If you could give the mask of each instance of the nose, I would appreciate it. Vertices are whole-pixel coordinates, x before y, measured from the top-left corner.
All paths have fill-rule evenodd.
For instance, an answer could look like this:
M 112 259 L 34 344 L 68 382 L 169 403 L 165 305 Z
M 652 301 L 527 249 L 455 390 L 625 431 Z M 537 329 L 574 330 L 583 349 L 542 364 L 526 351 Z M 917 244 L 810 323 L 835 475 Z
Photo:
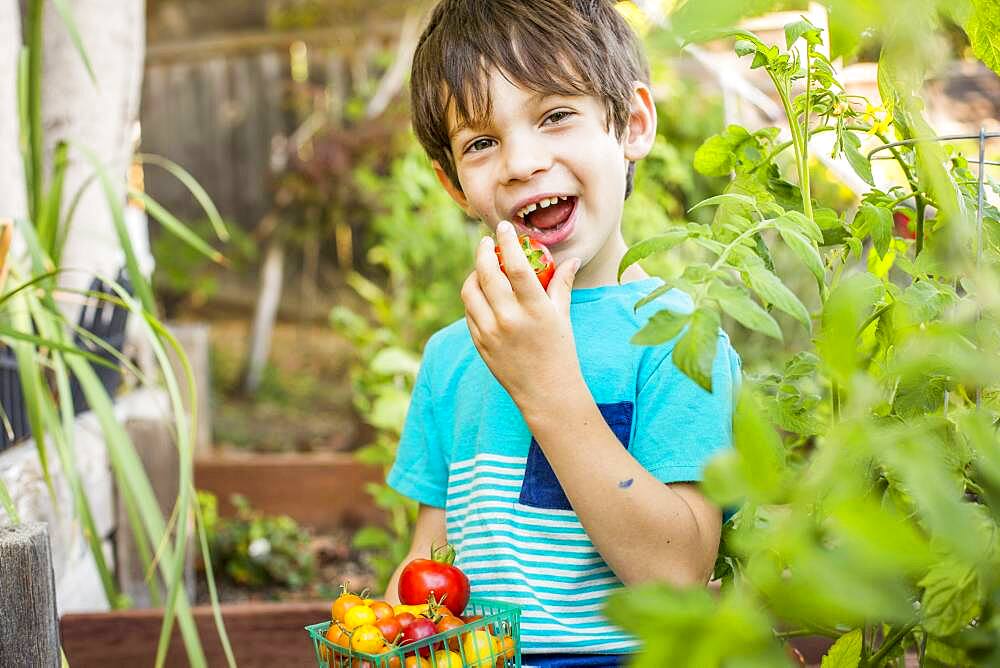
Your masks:
M 524 135 L 516 137 L 508 137 L 504 145 L 504 153 L 505 181 L 527 181 L 535 175 L 549 169 L 552 163 L 552 155 L 543 142 L 536 137 Z

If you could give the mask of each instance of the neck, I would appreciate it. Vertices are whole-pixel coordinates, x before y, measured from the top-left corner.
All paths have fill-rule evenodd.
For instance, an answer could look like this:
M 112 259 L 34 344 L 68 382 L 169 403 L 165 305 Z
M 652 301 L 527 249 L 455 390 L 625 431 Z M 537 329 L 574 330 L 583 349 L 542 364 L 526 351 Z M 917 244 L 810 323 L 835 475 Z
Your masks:
M 618 284 L 617 271 L 621 260 L 628 248 L 619 231 L 605 247 L 584 266 L 578 272 L 574 281 L 574 288 L 590 288 Z M 633 264 L 624 271 L 621 278 L 621 283 L 625 283 L 648 278 L 648 274 L 637 264 Z

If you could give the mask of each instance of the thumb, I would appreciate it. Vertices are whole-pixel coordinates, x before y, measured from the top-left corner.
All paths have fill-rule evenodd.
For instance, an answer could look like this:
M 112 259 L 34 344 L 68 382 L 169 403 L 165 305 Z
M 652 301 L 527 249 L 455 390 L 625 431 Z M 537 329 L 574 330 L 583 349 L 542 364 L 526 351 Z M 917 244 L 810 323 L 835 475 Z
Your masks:
M 579 258 L 573 258 L 558 266 L 547 289 L 547 293 L 560 312 L 568 316 L 571 293 L 577 272 L 582 262 Z

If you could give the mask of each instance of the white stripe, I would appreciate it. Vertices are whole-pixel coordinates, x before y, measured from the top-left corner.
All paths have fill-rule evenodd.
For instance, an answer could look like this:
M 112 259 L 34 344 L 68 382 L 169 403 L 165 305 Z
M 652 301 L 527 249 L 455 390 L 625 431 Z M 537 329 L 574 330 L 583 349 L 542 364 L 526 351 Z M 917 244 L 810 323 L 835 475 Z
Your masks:
M 449 517 L 449 521 L 464 522 L 472 510 L 489 509 L 494 512 L 476 512 L 472 519 L 481 520 L 496 520 L 502 524 L 514 521 L 535 526 L 552 527 L 575 528 L 582 530 L 582 525 L 573 513 L 568 513 L 573 519 L 558 520 L 552 519 L 543 519 L 509 512 L 496 512 L 497 511 L 506 509 L 506 504 L 475 503 Z M 518 504 L 511 504 L 514 510 L 518 508 Z
M 519 491 L 523 481 L 523 476 L 514 479 L 510 479 L 491 477 L 477 477 L 466 483 L 459 485 L 449 485 L 448 490 L 448 496 L 458 498 L 462 497 L 468 489 L 481 488 L 485 490 L 489 490 L 498 487 L 507 489 L 508 488 Z
M 595 568 L 571 571 L 553 568 L 540 568 L 520 563 L 510 559 L 503 558 L 501 559 L 491 559 L 487 561 L 468 562 L 463 559 L 460 563 L 462 569 L 467 571 L 476 568 L 487 569 L 491 572 L 500 572 L 507 569 L 516 574 L 523 574 L 542 577 L 547 576 L 583 577 L 597 575 L 613 574 L 609 567 L 603 565 Z
M 461 550 L 461 563 L 476 563 L 476 557 L 483 557 L 486 564 L 495 562 L 498 556 L 508 556 L 517 559 L 520 555 L 518 551 L 505 546 L 496 546 L 495 548 L 487 549 Z M 586 566 L 605 563 L 600 555 L 593 557 L 566 557 L 550 555 L 535 556 L 535 560 L 528 563 L 547 563 Z
M 578 653 L 583 651 L 590 652 L 608 651 L 621 649 L 626 650 L 638 649 L 640 645 L 634 641 L 620 640 L 590 645 L 583 648 L 579 645 L 574 645 L 545 642 L 549 636 L 541 636 L 541 640 L 538 648 L 546 652 L 574 652 Z M 522 659 L 526 656 L 530 659 L 530 655 L 522 655 Z M 522 643 L 525 638 L 525 634 L 522 634 Z M 527 664 L 522 663 L 522 668 Z
M 542 620 L 555 617 L 550 613 L 571 613 L 573 621 L 584 621 L 607 622 L 607 618 L 600 612 L 606 603 L 601 602 L 578 605 L 567 605 L 545 604 L 543 611 L 522 609 L 522 625 L 525 619 L 535 619 L 536 623 Z M 502 598 L 507 603 L 519 604 L 523 606 L 534 605 L 543 605 L 535 597 L 511 596 L 505 594 Z M 590 615 L 581 614 L 577 617 L 577 613 L 598 613 Z M 477 586 L 473 590 L 477 592 L 481 589 Z
M 590 542 L 589 538 L 583 530 L 570 532 L 536 531 L 498 524 L 482 527 L 470 528 L 464 533 L 462 543 L 480 534 L 496 536 L 498 540 L 510 540 L 509 533 L 531 539 L 535 539 L 549 541 L 557 543 L 569 540 Z
M 491 453 L 479 453 L 472 458 L 463 460 L 456 461 L 451 463 L 451 470 L 462 469 L 474 466 L 477 462 L 489 462 L 526 465 L 527 457 L 508 456 Z
M 492 585 L 476 584 L 471 588 L 475 592 L 487 591 L 494 592 L 519 592 L 527 594 L 535 594 L 535 601 L 544 606 L 547 601 L 579 601 L 582 605 L 594 602 L 603 602 L 611 591 L 617 591 L 617 588 L 609 588 L 585 594 L 576 593 L 562 594 L 537 592 L 532 586 L 515 584 L 502 584 Z M 510 597 L 504 596 L 505 599 Z
M 591 545 L 554 545 L 550 542 L 537 542 L 522 540 L 511 537 L 504 537 L 499 541 L 494 537 L 489 536 L 475 539 L 462 539 L 461 544 L 463 550 L 467 550 L 469 546 L 495 545 L 499 543 L 509 544 L 529 550 L 550 551 L 558 551 L 564 553 L 568 553 L 592 555 L 598 555 L 597 550 Z M 539 559 L 546 560 L 548 556 L 540 556 Z
M 477 489 L 469 493 L 458 495 L 453 495 L 449 489 L 446 502 L 446 507 L 454 507 L 460 504 L 467 504 L 479 499 L 492 497 L 496 499 L 507 499 L 514 503 L 518 501 L 520 494 L 520 486 L 510 488 L 504 488 L 496 487 L 485 489 Z
M 600 585 L 620 585 L 618 578 L 613 576 L 583 581 L 569 582 L 563 582 L 538 579 L 524 579 L 511 576 L 509 577 L 498 577 L 485 583 L 476 585 L 477 590 L 481 587 L 493 591 L 502 591 L 503 586 L 514 586 L 509 584 L 494 584 L 499 580 L 522 580 L 526 586 L 539 589 L 539 596 L 547 596 L 550 592 L 541 593 L 541 589 L 560 589 L 579 592 L 584 587 L 602 587 L 589 593 L 598 594 L 607 594 L 611 589 Z
M 518 469 L 505 468 L 501 466 L 480 465 L 466 471 L 455 473 L 453 468 L 449 475 L 449 481 L 459 481 L 471 477 L 475 474 L 490 473 L 501 475 L 507 474 L 523 476 L 523 469 L 519 473 Z

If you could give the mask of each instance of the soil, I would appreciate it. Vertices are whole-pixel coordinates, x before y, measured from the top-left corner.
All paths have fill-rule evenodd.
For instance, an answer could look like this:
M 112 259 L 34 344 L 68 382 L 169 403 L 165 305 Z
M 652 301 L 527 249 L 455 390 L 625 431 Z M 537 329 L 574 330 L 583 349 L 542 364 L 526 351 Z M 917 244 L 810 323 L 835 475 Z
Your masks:
M 221 574 L 216 574 L 216 587 L 221 603 L 280 601 L 305 601 L 328 600 L 332 603 L 338 594 L 342 583 L 347 584 L 350 590 L 357 593 L 367 589 L 374 592 L 376 580 L 362 553 L 350 547 L 353 530 L 339 529 L 314 536 L 310 549 L 315 557 L 317 572 L 313 580 L 302 588 L 294 589 L 275 585 L 258 588 L 249 588 L 235 583 Z M 199 570 L 196 586 L 196 604 L 201 605 L 211 604 L 204 572 Z

